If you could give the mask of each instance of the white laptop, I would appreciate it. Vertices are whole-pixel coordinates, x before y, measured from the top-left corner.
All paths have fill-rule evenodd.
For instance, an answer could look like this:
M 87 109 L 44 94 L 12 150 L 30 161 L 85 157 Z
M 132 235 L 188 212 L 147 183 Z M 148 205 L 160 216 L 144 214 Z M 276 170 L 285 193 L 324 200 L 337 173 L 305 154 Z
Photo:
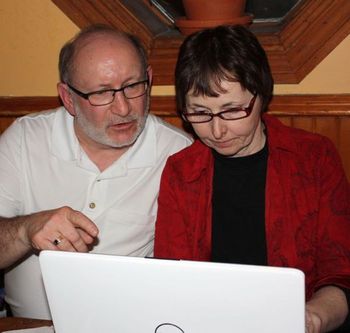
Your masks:
M 228 264 L 126 257 L 107 255 L 74 253 L 53 251 L 43 251 L 40 255 L 40 263 L 50 308 L 56 333 L 227 333 L 304 333 L 304 274 L 297 269 Z

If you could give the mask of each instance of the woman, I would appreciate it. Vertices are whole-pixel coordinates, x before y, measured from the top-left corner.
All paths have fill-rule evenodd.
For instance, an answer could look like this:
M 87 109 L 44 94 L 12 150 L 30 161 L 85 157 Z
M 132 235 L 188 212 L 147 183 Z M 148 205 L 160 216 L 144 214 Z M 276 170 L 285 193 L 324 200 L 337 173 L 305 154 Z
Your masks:
M 347 317 L 350 282 L 350 189 L 335 148 L 327 138 L 300 130 L 287 127 L 271 116 L 265 114 L 272 95 L 273 81 L 265 52 L 253 34 L 243 27 L 238 26 L 221 27 L 200 31 L 186 38 L 180 50 L 176 68 L 176 89 L 177 107 L 184 120 L 190 123 L 198 138 L 193 145 L 169 158 L 162 175 L 155 240 L 155 257 L 290 267 L 301 269 L 306 274 L 306 329 L 308 333 L 332 331 L 342 325 Z

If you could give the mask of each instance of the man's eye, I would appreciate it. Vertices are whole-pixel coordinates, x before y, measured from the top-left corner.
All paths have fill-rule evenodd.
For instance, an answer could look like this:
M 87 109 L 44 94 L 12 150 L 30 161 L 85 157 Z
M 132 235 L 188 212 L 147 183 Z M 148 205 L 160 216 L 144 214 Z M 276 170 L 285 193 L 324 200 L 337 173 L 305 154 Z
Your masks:
M 96 92 L 95 91 L 94 95 L 100 95 L 98 96 L 105 95 L 106 95 L 110 93 L 110 91 L 108 90 L 104 90 Z
M 140 84 L 141 83 L 133 83 L 135 84 L 131 84 L 125 87 L 124 89 L 127 90 L 131 90 L 139 88 Z

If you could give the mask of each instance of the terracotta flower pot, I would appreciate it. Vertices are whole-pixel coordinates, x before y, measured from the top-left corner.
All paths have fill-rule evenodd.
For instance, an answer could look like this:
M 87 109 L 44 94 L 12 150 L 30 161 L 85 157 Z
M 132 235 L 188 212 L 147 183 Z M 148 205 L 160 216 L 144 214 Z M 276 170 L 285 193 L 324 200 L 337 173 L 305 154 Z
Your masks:
M 187 19 L 190 20 L 204 21 L 209 20 L 228 20 L 239 17 L 243 16 L 244 14 L 246 4 L 246 0 L 183 0 L 183 4 L 185 11 Z
M 187 35 L 199 30 L 220 25 L 233 25 L 238 24 L 247 26 L 252 23 L 253 16 L 245 13 L 246 0 L 182 0 L 185 11 L 186 17 L 179 17 L 175 22 L 176 25 L 182 33 L 182 34 Z
M 176 24 L 179 29 L 183 35 L 188 35 L 200 30 L 211 27 L 222 25 L 234 25 L 238 24 L 247 26 L 252 23 L 253 16 L 248 15 L 244 16 L 238 17 L 234 19 L 224 20 L 212 20 L 208 21 L 196 20 L 189 20 L 184 17 L 176 19 Z

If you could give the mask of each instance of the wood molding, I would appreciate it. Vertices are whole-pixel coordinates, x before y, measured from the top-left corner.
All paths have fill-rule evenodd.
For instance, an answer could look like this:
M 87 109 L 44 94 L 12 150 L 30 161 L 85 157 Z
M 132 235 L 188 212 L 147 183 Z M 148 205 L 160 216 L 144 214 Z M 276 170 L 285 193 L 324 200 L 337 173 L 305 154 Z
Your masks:
M 287 125 L 322 134 L 328 137 L 333 141 L 341 156 L 348 179 L 350 180 L 350 147 L 349 143 L 350 133 L 350 94 L 343 95 L 275 95 L 269 107 L 269 113 L 276 116 Z M 16 118 L 31 113 L 54 108 L 61 105 L 58 97 L 0 97 L 0 133 L 4 131 Z M 188 131 L 188 127 L 184 125 L 180 117 L 176 114 L 175 107 L 175 100 L 174 96 L 152 96 L 151 101 L 151 112 L 172 124 Z
M 282 27 L 278 33 L 278 40 L 277 44 L 265 40 L 266 36 L 260 36 L 260 40 L 266 50 L 269 57 L 274 77 L 277 83 L 298 83 L 330 53 L 344 38 L 350 34 L 350 1 L 346 0 L 309 0 L 301 3 L 297 10 L 287 18 L 288 22 Z
M 350 0 L 304 0 L 285 17 L 281 23 L 254 23 L 250 28 L 257 36 L 267 53 L 273 74 L 276 83 L 298 83 L 328 55 L 344 38 L 350 34 Z M 145 45 L 148 51 L 151 64 L 154 70 L 154 85 L 172 85 L 174 81 L 173 75 L 179 47 L 184 38 L 175 27 L 159 17 L 147 1 L 119 0 L 92 1 L 88 0 L 52 0 L 71 20 L 81 28 L 93 23 L 106 23 L 128 32 L 137 34 Z
M 350 116 L 350 94 L 315 94 L 311 95 L 275 95 L 272 100 L 269 107 L 269 113 L 277 115 L 294 116 L 316 116 L 314 115 L 324 116 L 328 114 L 332 116 Z M 20 116 L 35 112 L 54 108 L 62 105 L 58 96 L 51 96 L 5 97 L 0 97 L 0 117 L 9 116 Z M 160 116 L 176 116 L 175 96 L 151 96 L 151 112 Z
M 58 96 L 46 97 L 48 96 L 38 96 L 22 97 L 0 96 L 0 117 L 16 115 L 21 116 L 26 114 L 54 108 L 55 108 L 61 105 L 60 100 Z
M 144 43 L 146 48 L 150 50 L 155 31 L 152 31 L 150 27 L 142 22 L 136 15 L 136 11 L 134 12 L 128 9 L 123 3 L 123 1 L 108 0 L 100 1 L 78 0 L 52 0 L 52 2 L 56 4 L 78 27 L 82 28 L 94 23 L 101 23 L 113 26 L 127 32 L 136 34 Z M 141 1 L 140 4 L 145 13 L 149 10 Z

